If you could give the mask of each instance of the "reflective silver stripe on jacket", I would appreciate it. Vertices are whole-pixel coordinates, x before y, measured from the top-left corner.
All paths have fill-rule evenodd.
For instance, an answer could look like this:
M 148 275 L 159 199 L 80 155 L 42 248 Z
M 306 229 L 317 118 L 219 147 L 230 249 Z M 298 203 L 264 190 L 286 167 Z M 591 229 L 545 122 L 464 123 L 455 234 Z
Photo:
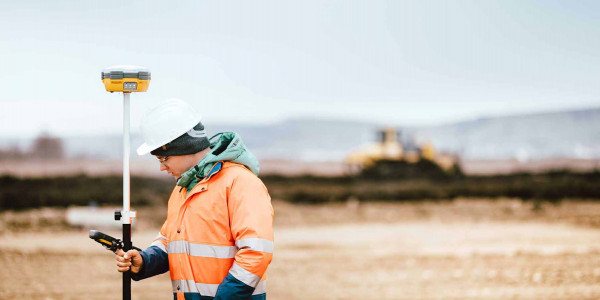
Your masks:
M 219 284 L 209 284 L 197 283 L 192 280 L 173 280 L 172 283 L 173 293 L 198 293 L 203 296 L 215 297 Z M 266 293 L 266 280 L 258 284 L 254 290 L 253 295 L 261 294 Z
M 259 282 L 255 289 L 255 292 L 254 290 L 253 295 L 262 294 L 266 293 L 266 282 L 268 281 L 264 280 L 266 281 Z
M 167 253 L 184 253 L 188 254 L 192 256 L 207 257 L 216 258 L 234 258 L 236 253 L 239 249 L 235 246 L 220 246 L 210 245 L 204 244 L 192 243 L 185 241 L 170 241 L 167 246 Z
M 207 284 L 197 283 L 192 280 L 173 280 L 172 282 L 173 292 L 195 293 L 199 293 L 204 296 L 210 296 L 214 297 L 218 288 L 219 284 Z
M 256 287 L 261 278 L 258 276 L 244 269 L 235 262 L 234 262 L 229 272 L 232 275 L 237 279 L 249 286 L 254 287 Z
M 240 249 L 248 249 L 256 251 L 266 252 L 269 253 L 273 253 L 274 244 L 272 241 L 264 239 L 256 238 L 244 238 L 246 239 L 241 239 L 237 241 L 236 242 L 236 246 Z
M 152 242 L 151 245 L 152 246 L 156 246 L 162 250 L 163 252 L 168 253 L 166 248 L 164 244 L 159 240 Z

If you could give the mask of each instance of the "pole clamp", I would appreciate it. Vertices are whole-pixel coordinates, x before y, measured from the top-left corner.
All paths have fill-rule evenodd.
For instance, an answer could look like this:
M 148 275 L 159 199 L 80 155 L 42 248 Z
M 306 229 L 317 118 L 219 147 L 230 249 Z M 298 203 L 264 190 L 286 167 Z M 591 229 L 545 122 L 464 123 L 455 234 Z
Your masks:
M 137 217 L 137 215 L 136 211 L 125 211 L 115 210 L 114 218 L 118 221 L 120 220 L 124 221 L 121 223 L 126 224 L 131 224 L 132 220 Z

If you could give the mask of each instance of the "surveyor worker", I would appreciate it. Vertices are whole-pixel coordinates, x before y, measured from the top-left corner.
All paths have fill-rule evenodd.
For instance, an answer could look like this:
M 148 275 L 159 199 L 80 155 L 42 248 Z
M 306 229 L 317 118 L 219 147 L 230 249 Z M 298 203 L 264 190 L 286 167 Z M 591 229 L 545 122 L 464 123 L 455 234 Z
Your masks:
M 118 272 L 131 270 L 133 280 L 139 280 L 170 271 L 174 299 L 266 299 L 266 270 L 272 259 L 273 247 L 273 210 L 267 189 L 258 177 L 259 167 L 257 159 L 245 146 L 240 136 L 232 132 L 220 133 L 208 139 L 199 114 L 187 103 L 181 100 L 171 99 L 160 104 L 144 115 L 141 122 L 141 132 L 145 143 L 136 150 L 139 155 L 150 153 L 159 159 L 161 171 L 166 171 L 178 180 L 169 200 L 166 219 L 153 243 L 143 251 L 130 250 L 125 253 L 119 249 L 116 256 Z

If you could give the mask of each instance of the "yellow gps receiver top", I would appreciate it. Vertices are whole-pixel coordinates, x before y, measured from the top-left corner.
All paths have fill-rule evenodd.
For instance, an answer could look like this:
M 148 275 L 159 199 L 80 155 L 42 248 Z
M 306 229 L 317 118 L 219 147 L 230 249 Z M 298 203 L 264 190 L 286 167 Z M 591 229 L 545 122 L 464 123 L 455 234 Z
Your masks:
M 150 82 L 151 76 L 150 70 L 146 68 L 138 66 L 121 65 L 119 66 L 114 66 L 107 68 L 102 71 L 101 77 L 107 91 L 111 92 L 121 92 L 125 93 L 138 92 L 145 92 L 148 88 Z

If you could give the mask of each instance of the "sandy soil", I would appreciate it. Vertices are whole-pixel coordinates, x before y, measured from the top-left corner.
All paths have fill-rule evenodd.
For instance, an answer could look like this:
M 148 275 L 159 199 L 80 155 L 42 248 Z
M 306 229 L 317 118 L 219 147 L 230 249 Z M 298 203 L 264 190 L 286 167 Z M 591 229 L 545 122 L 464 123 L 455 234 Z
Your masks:
M 574 222 L 573 216 L 599 217 L 600 203 L 566 203 L 564 207 L 549 207 L 534 214 L 517 212 L 530 211 L 529 207 L 517 206 L 514 201 L 465 201 L 451 204 L 381 204 L 333 206 L 293 206 L 276 202 L 276 210 L 293 221 L 277 220 L 275 257 L 268 271 L 268 299 L 600 299 L 600 227 Z M 114 269 L 113 255 L 88 239 L 86 231 L 67 230 L 55 232 L 11 232 L 0 236 L 0 299 L 120 299 L 120 277 Z M 169 277 L 165 274 L 133 284 L 134 299 L 171 299 Z M 134 243 L 142 247 L 150 242 L 156 231 L 151 229 L 134 231 Z M 331 216 L 331 220 L 322 222 L 294 217 L 296 210 L 304 215 Z M 504 206 L 513 207 L 515 211 L 507 215 Z M 377 220 L 371 214 L 383 216 Z M 385 216 L 384 211 L 394 212 Z

